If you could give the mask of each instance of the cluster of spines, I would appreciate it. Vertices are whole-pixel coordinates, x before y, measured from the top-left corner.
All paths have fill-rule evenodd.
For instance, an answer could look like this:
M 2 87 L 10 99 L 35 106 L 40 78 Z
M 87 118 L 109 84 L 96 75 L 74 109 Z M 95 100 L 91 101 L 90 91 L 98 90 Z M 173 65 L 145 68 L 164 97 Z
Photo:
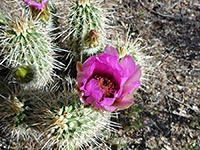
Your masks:
M 3 134 L 7 137 L 10 142 L 8 143 L 15 147 L 15 149 L 19 149 L 20 148 L 19 144 L 20 145 L 26 146 L 26 141 L 30 142 L 35 141 L 35 144 L 39 135 L 39 132 L 33 129 L 30 125 L 33 120 L 31 119 L 32 107 L 30 104 L 30 97 L 28 94 L 24 94 L 21 90 L 21 92 L 18 91 L 17 87 L 13 88 L 14 87 L 11 88 L 7 86 L 5 86 L 5 84 L 1 82 L 0 85 L 5 88 L 1 90 L 0 99 L 0 122 L 1 134 Z
M 7 65 L 4 65 L 12 71 L 11 76 L 12 80 L 16 80 L 17 82 L 22 83 L 25 88 L 33 89 L 42 88 L 46 86 L 48 82 L 52 81 L 53 68 L 59 68 L 61 63 L 59 64 L 55 62 L 52 40 L 49 34 L 49 30 L 44 25 L 44 23 L 39 20 L 34 20 L 29 10 L 25 16 L 24 13 L 21 17 L 17 18 L 10 18 L 2 17 L 1 22 L 0 29 L 1 27 L 0 34 L 0 44 L 1 52 L 0 54 L 3 58 L 1 62 Z
M 11 138 L 15 138 L 18 136 L 17 142 L 21 141 L 25 141 L 31 138 L 29 137 L 34 137 L 35 142 L 40 141 L 39 145 L 43 148 L 52 149 L 56 147 L 60 149 L 64 148 L 68 150 L 74 149 L 80 147 L 84 144 L 88 144 L 88 142 L 94 142 L 94 137 L 98 138 L 98 135 L 101 135 L 102 130 L 109 129 L 111 125 L 116 126 L 118 125 L 110 122 L 111 113 L 105 111 L 104 115 L 96 111 L 89 108 L 85 108 L 81 102 L 79 102 L 79 98 L 76 93 L 72 92 L 67 92 L 56 95 L 52 93 L 53 94 L 47 94 L 42 93 L 34 94 L 22 94 L 22 92 L 10 94 L 13 96 L 7 95 L 1 95 L 0 102 L 1 102 L 0 109 L 1 126 L 6 130 L 12 135 Z
M 51 111 L 46 111 L 48 114 L 48 116 L 53 116 L 52 118 L 46 119 L 45 118 L 46 123 L 46 127 L 43 129 L 47 132 L 44 133 L 44 137 L 49 137 L 48 139 L 44 139 L 44 143 L 45 143 L 44 147 L 47 145 L 54 146 L 57 144 L 58 149 L 64 148 L 70 150 L 70 149 L 74 149 L 78 147 L 92 139 L 97 133 L 98 130 L 102 129 L 101 126 L 103 126 L 102 122 L 102 116 L 99 115 L 99 113 L 87 108 L 83 108 L 83 106 L 75 104 L 71 104 L 68 106 L 66 106 L 61 103 L 60 102 L 60 106 L 56 108 L 51 108 Z
M 59 95 L 49 96 L 45 96 L 41 94 L 36 97 L 37 93 L 18 94 L 14 93 L 6 95 L 1 97 L 0 113 L 1 125 L 3 129 L 9 130 L 12 135 L 11 138 L 17 138 L 17 141 L 25 141 L 31 137 L 35 138 L 33 141 L 37 142 L 39 140 L 41 141 L 40 145 L 45 149 L 52 149 L 56 147 L 61 150 L 64 147 L 69 150 L 74 149 L 90 142 L 97 143 L 94 137 L 98 138 L 98 137 L 103 129 L 110 128 L 108 125 L 112 125 L 109 119 L 111 114 L 110 112 L 105 112 L 104 116 L 100 113 L 89 108 L 84 108 L 83 104 L 80 104 L 78 94 L 64 91 L 68 94 L 61 97 L 70 102 L 64 101 L 57 97 Z M 37 89 L 45 86 L 51 78 L 52 72 L 54 67 L 54 63 L 52 45 L 50 37 L 46 27 L 50 27 L 46 23 L 36 18 L 30 18 L 32 13 L 28 13 L 20 19 L 14 20 L 0 15 L 1 38 L 0 41 L 2 63 L 5 61 L 6 67 L 12 71 L 11 78 L 20 82 L 22 87 L 27 89 Z M 104 44 L 104 20 L 101 9 L 96 6 L 96 2 L 92 0 L 78 0 L 75 4 L 77 13 L 71 12 L 69 19 L 71 23 L 67 30 L 70 30 L 68 41 L 69 47 L 80 56 L 83 53 L 91 54 L 96 53 Z M 77 18 L 79 18 L 79 22 L 75 22 Z M 7 117 L 2 117 L 6 113 L 7 113 Z M 3 36 L 5 32 L 7 36 Z M 113 126 L 117 126 L 115 123 Z
M 144 40 L 139 37 L 138 36 L 135 40 L 131 40 L 132 36 L 132 34 L 128 31 L 124 41 L 123 38 L 118 38 L 114 44 L 113 42 L 114 47 L 115 47 L 119 54 L 119 58 L 121 59 L 128 55 L 130 55 L 134 60 L 136 64 L 137 65 L 141 66 L 142 74 L 140 81 L 141 79 L 142 86 L 141 86 L 138 88 L 145 92 L 146 92 L 147 87 L 148 87 L 150 82 L 149 79 L 150 75 L 152 78 L 153 71 L 154 73 L 155 66 L 152 65 L 152 60 L 153 56 L 149 56 L 149 54 L 147 54 L 147 49 L 148 49 L 147 45 L 144 41 Z M 141 96 L 141 95 L 137 93 L 139 96 L 140 98 Z M 120 35 L 119 35 L 116 37 L 120 37 Z
M 74 2 L 72 2 L 69 12 L 69 14 L 67 17 L 67 25 L 62 33 L 66 35 L 63 39 L 63 41 L 67 40 L 68 48 L 70 49 L 77 54 L 84 54 L 90 55 L 98 53 L 102 48 L 105 43 L 105 35 L 104 37 L 105 31 L 105 18 L 104 16 L 105 12 L 104 10 L 100 8 L 99 4 L 93 0 L 77 0 Z

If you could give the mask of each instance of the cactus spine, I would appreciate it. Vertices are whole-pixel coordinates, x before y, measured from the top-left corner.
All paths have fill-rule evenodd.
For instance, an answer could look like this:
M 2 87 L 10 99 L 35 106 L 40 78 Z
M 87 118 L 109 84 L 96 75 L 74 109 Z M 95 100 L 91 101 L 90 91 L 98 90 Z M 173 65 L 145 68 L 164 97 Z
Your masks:
M 0 45 L 1 51 L 0 55 L 4 58 L 2 62 L 6 61 L 6 66 L 12 70 L 12 76 L 16 81 L 21 83 L 26 88 L 37 89 L 45 86 L 48 82 L 52 80 L 51 78 L 55 62 L 53 57 L 54 53 L 53 51 L 53 47 L 51 43 L 51 38 L 48 33 L 46 29 L 40 21 L 34 20 L 32 19 L 29 13 L 19 18 L 13 18 L 10 20 L 7 18 L 4 19 L 4 23 L 0 25 L 0 38 L 1 36 Z
M 57 104 L 51 105 L 53 104 L 49 105 L 52 107 L 44 109 L 46 113 L 44 118 L 40 119 L 43 124 L 41 124 L 40 128 L 43 129 L 43 135 L 41 138 L 44 144 L 43 147 L 53 147 L 56 145 L 58 149 L 63 149 L 72 150 L 80 147 L 84 144 L 88 144 L 89 142 L 93 142 L 95 141 L 94 137 L 99 137 L 96 135 L 101 134 L 101 133 L 103 129 L 105 130 L 109 123 L 110 115 L 110 113 L 106 112 L 103 117 L 99 112 L 89 109 L 91 108 L 84 108 L 83 104 L 80 103 L 77 96 L 76 95 L 76 100 L 69 105 L 67 105 L 60 101 L 57 101 Z M 69 99 L 70 95 L 70 94 L 66 95 Z M 46 116 L 52 116 L 48 118 Z
M 80 55 L 81 54 L 85 53 L 88 55 L 94 54 L 98 52 L 103 46 L 105 41 L 105 36 L 103 36 L 105 33 L 105 20 L 104 15 L 105 11 L 100 8 L 99 4 L 93 0 L 76 0 L 72 5 L 69 11 L 69 16 L 68 14 L 67 21 L 68 25 L 64 32 L 68 33 L 67 34 L 65 38 L 64 37 L 63 42 L 66 38 L 69 49 L 71 49 L 76 53 Z
M 32 121 L 30 118 L 32 110 L 33 111 L 31 106 L 28 100 L 30 100 L 28 95 L 25 95 L 20 92 L 18 93 L 19 88 L 15 90 L 13 89 L 9 89 L 8 87 L 4 86 L 4 91 L 0 93 L 0 121 L 1 133 L 2 131 L 4 135 L 8 137 L 8 140 L 13 141 L 8 143 L 12 146 L 16 147 L 13 149 L 19 149 L 20 145 L 25 145 L 26 141 L 33 142 L 31 141 L 35 141 L 36 144 L 37 139 L 35 138 L 39 135 L 37 131 L 30 127 L 30 122 Z M 10 143 L 15 143 L 14 145 Z M 0 83 L 1 86 L 3 84 L 1 83 Z
M 22 13 L 22 16 L 17 18 L 12 17 L 8 18 L 0 14 L 0 58 L 3 58 L 0 63 L 1 68 L 1 64 L 5 63 L 5 66 L 11 70 L 11 78 L 20 83 L 20 86 L 16 89 L 22 88 L 24 93 L 16 93 L 14 89 L 0 91 L 0 130 L 8 130 L 11 134 L 10 139 L 16 139 L 23 146 L 29 139 L 40 146 L 32 149 L 55 149 L 53 148 L 72 150 L 82 146 L 91 142 L 98 143 L 94 140 L 102 135 L 102 130 L 108 129 L 106 130 L 113 129 L 109 126 L 119 126 L 110 121 L 111 113 L 109 112 L 104 112 L 104 115 L 90 108 L 85 108 L 81 102 L 77 92 L 71 91 L 53 91 L 54 94 L 49 94 L 50 90 L 39 92 L 38 89 L 43 88 L 52 80 L 53 69 L 61 66 L 55 63 L 54 54 L 54 46 L 49 35 L 51 20 L 51 16 L 46 17 L 44 16 L 46 12 L 41 12 L 27 8 L 26 15 Z M 88 55 L 98 52 L 104 44 L 104 21 L 103 12 L 96 2 L 93 0 L 77 0 L 73 5 L 68 19 L 67 38 L 68 47 L 79 56 L 85 53 Z M 35 89 L 35 90 L 27 93 L 27 89 Z M 17 147 L 14 149 L 19 149 L 22 147 Z M 70 86 L 73 91 L 74 87 Z
M 111 113 L 109 112 L 104 112 L 104 115 L 96 111 L 89 108 L 85 108 L 79 99 L 78 93 L 72 92 L 67 91 L 65 92 L 60 92 L 56 95 L 52 93 L 51 94 L 45 93 L 34 93 L 23 94 L 21 93 L 1 95 L 0 100 L 0 113 L 1 123 L 4 129 L 7 128 L 8 131 L 14 135 L 10 136 L 14 138 L 18 137 L 18 140 L 22 143 L 30 138 L 30 137 L 35 138 L 35 144 L 39 141 L 40 148 L 45 149 L 53 149 L 57 146 L 57 149 L 63 149 L 72 150 L 83 146 L 83 144 L 87 144 L 93 142 L 96 144 L 95 137 L 97 139 L 103 135 L 101 131 L 112 129 L 111 125 L 118 126 L 110 121 Z
M 142 84 L 143 85 L 138 88 L 146 92 L 147 87 L 149 86 L 149 82 L 150 82 L 149 78 L 154 72 L 155 68 L 156 67 L 152 65 L 152 58 L 155 56 L 149 56 L 149 54 L 147 52 L 148 47 L 147 46 L 143 39 L 139 38 L 139 37 L 134 40 L 131 40 L 131 33 L 129 36 L 129 32 L 128 30 L 125 40 L 121 40 L 124 39 L 119 35 L 116 37 L 121 37 L 116 40 L 118 42 L 114 43 L 114 44 L 119 54 L 119 58 L 121 59 L 126 56 L 129 55 L 133 58 L 136 64 L 141 66 L 142 73 L 141 80 L 140 78 Z

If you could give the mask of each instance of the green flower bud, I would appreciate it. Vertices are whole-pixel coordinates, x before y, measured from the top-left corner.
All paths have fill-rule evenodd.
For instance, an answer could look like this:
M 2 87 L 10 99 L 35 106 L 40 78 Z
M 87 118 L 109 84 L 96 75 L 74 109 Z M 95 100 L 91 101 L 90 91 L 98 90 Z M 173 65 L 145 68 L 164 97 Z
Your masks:
M 18 67 L 13 73 L 14 78 L 18 81 L 22 83 L 26 83 L 30 82 L 33 78 L 34 73 L 33 72 L 32 68 L 29 66 L 23 65 L 25 66 Z

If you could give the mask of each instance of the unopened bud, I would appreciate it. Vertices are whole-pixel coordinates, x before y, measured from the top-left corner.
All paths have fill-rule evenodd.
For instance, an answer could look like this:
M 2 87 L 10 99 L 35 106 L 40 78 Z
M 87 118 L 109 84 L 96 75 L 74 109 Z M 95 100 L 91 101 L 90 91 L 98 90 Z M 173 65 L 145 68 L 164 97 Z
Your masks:
M 89 48 L 97 47 L 99 44 L 99 34 L 98 36 L 99 32 L 97 30 L 94 30 L 90 31 L 88 35 L 86 37 L 85 42 L 86 46 L 91 47 Z
M 14 71 L 13 75 L 16 80 L 23 83 L 27 83 L 31 81 L 33 78 L 33 71 L 31 67 L 29 66 L 23 65 L 25 66 L 19 67 Z

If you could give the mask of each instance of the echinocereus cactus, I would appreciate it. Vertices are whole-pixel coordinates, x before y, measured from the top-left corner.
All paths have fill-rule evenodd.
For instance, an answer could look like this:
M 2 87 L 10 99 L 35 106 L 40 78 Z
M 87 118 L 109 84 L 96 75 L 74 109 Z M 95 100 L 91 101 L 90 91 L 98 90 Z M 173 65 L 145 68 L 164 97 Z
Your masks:
M 27 100 L 27 102 L 19 106 L 28 106 L 26 109 L 31 111 L 26 119 L 22 120 L 21 122 L 26 122 L 28 127 L 35 130 L 41 134 L 35 137 L 40 141 L 41 149 L 54 149 L 56 146 L 56 149 L 62 149 L 73 150 L 91 142 L 95 143 L 95 137 L 97 139 L 103 135 L 101 130 L 107 130 L 112 129 L 112 126 L 118 126 L 118 125 L 110 121 L 110 117 L 113 116 L 110 112 L 105 112 L 104 115 L 90 108 L 85 108 L 83 104 L 80 102 L 79 97 L 77 93 L 66 91 L 62 91 L 64 92 L 60 92 L 56 95 L 52 93 L 48 94 L 47 93 L 40 96 L 40 94 L 36 96 L 32 94 Z
M 8 18 L 4 18 L 4 22 L 0 26 L 0 45 L 1 51 L 0 56 L 3 57 L 2 62 L 6 62 L 6 66 L 12 70 L 12 78 L 21 83 L 23 83 L 24 88 L 32 88 L 34 89 L 44 87 L 52 79 L 51 77 L 53 72 L 53 68 L 59 66 L 55 62 L 53 55 L 54 55 L 53 46 L 51 42 L 51 37 L 50 37 L 47 29 L 43 27 L 40 21 L 33 20 L 30 14 L 23 15 L 19 18 L 13 18 L 13 20 L 9 20 Z
M 63 39 L 64 42 L 66 39 L 67 47 L 80 55 L 84 53 L 88 54 L 89 55 L 97 53 L 103 46 L 106 38 L 104 29 L 105 27 L 105 19 L 104 15 L 105 11 L 104 10 L 100 8 L 98 1 L 92 0 L 77 0 L 73 1 L 70 1 L 69 5 L 71 5 L 69 8 L 69 13 L 66 19 L 67 20 L 66 22 L 67 24 L 62 34 L 66 35 Z
M 113 47 L 107 46 L 103 54 L 89 58 L 83 65 L 78 63 L 77 67 L 79 73 L 77 78 L 79 86 L 78 93 L 72 90 L 76 87 L 70 86 L 69 91 L 57 89 L 57 91 L 51 91 L 39 93 L 37 90 L 33 93 L 15 94 L 15 92 L 9 95 L 9 92 L 1 93 L 0 104 L 0 127 L 9 126 L 9 130 L 16 135 L 24 135 L 32 136 L 32 133 L 36 133 L 34 138 L 39 141 L 40 148 L 32 148 L 35 149 L 64 149 L 71 150 L 76 149 L 87 143 L 92 142 L 96 143 L 95 139 L 102 135 L 102 130 L 108 129 L 113 125 L 110 120 L 111 112 L 120 109 L 124 109 L 130 106 L 133 102 L 133 92 L 141 85 L 140 81 L 141 71 L 140 66 L 136 65 L 131 56 L 127 56 L 119 57 L 118 53 Z M 23 85 L 22 88 L 37 88 L 44 87 L 50 81 L 54 66 L 54 61 L 52 46 L 45 21 L 49 21 L 48 14 L 44 17 L 39 15 L 47 12 L 47 0 L 23 0 L 31 9 L 31 14 L 24 15 L 20 18 L 10 20 L 0 16 L 0 34 L 1 38 L 0 43 L 1 52 L 0 55 L 8 68 L 12 71 L 11 75 L 15 80 Z M 98 53 L 96 52 L 104 46 L 104 20 L 101 9 L 94 0 L 78 0 L 73 3 L 67 20 L 68 27 L 66 30 L 68 48 L 72 49 L 79 56 L 84 53 L 89 54 Z M 28 138 L 20 138 L 21 142 L 25 142 Z M 61 83 L 64 85 L 67 83 Z
M 0 132 L 6 130 L 5 136 L 6 135 L 8 139 L 12 139 L 16 142 L 23 146 L 28 142 L 32 141 L 32 149 L 54 149 L 56 146 L 56 149 L 62 149 L 73 150 L 82 146 L 91 143 L 97 144 L 100 138 L 104 135 L 103 130 L 114 130 L 113 127 L 118 127 L 118 124 L 110 121 L 110 117 L 115 117 L 114 113 L 107 112 L 101 113 L 97 111 L 90 108 L 84 107 L 83 103 L 80 102 L 80 98 L 76 91 L 58 91 L 54 93 L 45 91 L 41 92 L 25 92 L 17 87 L 14 89 L 7 89 L 5 84 L 0 84 L 1 89 L 0 90 Z M 16 149 L 20 149 L 20 147 L 16 147 Z
M 83 65 L 80 63 L 77 64 L 77 68 L 78 72 L 77 79 L 80 89 L 81 101 L 86 105 L 90 105 L 97 109 L 109 111 L 113 111 L 119 109 L 124 109 L 130 106 L 133 102 L 133 96 L 132 94 L 141 84 L 139 80 L 141 76 L 141 71 L 140 66 L 136 65 L 134 61 L 131 56 L 125 56 L 119 63 L 119 57 L 117 51 L 112 47 L 106 46 L 104 53 L 99 55 L 100 56 L 95 56 L 91 57 L 85 61 Z
M 7 137 L 7 140 L 11 140 L 8 142 L 9 144 L 8 148 L 14 146 L 16 150 L 22 148 L 19 146 L 25 146 L 27 142 L 33 145 L 37 143 L 37 139 L 35 139 L 39 136 L 38 132 L 29 126 L 30 124 L 34 124 L 34 120 L 30 120 L 31 113 L 33 112 L 32 108 L 30 104 L 30 96 L 26 93 L 17 88 L 19 87 L 11 88 L 7 87 L 4 82 L 0 82 L 0 88 L 1 86 L 0 95 L 0 133 Z
M 138 88 L 144 91 L 146 91 L 146 90 L 149 85 L 149 78 L 152 77 L 155 70 L 155 64 L 152 64 L 152 58 L 155 57 L 148 54 L 148 50 L 149 48 L 144 40 L 140 38 L 139 37 L 134 40 L 131 39 L 131 33 L 129 36 L 129 32 L 128 30 L 125 40 L 122 36 L 118 35 L 117 36 L 116 43 L 112 44 L 115 45 L 116 49 L 119 54 L 119 58 L 121 59 L 126 56 L 129 55 L 133 58 L 136 64 L 141 66 L 142 73 L 141 78 L 140 80 L 142 84 L 143 85 Z
M 47 124 L 46 125 L 43 132 L 44 132 L 44 136 L 41 137 L 44 144 L 45 142 L 44 147 L 52 147 L 56 145 L 57 145 L 58 149 L 62 149 L 63 148 L 69 150 L 73 150 L 80 147 L 84 144 L 87 144 L 95 141 L 95 138 L 99 138 L 104 134 L 100 133 L 104 130 L 109 129 L 111 113 L 107 112 L 104 113 L 104 116 L 98 112 L 93 110 L 89 108 L 86 108 L 78 102 L 79 103 L 74 103 L 67 106 L 60 104 L 61 106 L 53 108 L 53 107 L 45 114 L 53 117 L 48 120 L 47 117 L 43 123 Z M 44 137 L 48 137 L 49 138 L 44 138 Z

